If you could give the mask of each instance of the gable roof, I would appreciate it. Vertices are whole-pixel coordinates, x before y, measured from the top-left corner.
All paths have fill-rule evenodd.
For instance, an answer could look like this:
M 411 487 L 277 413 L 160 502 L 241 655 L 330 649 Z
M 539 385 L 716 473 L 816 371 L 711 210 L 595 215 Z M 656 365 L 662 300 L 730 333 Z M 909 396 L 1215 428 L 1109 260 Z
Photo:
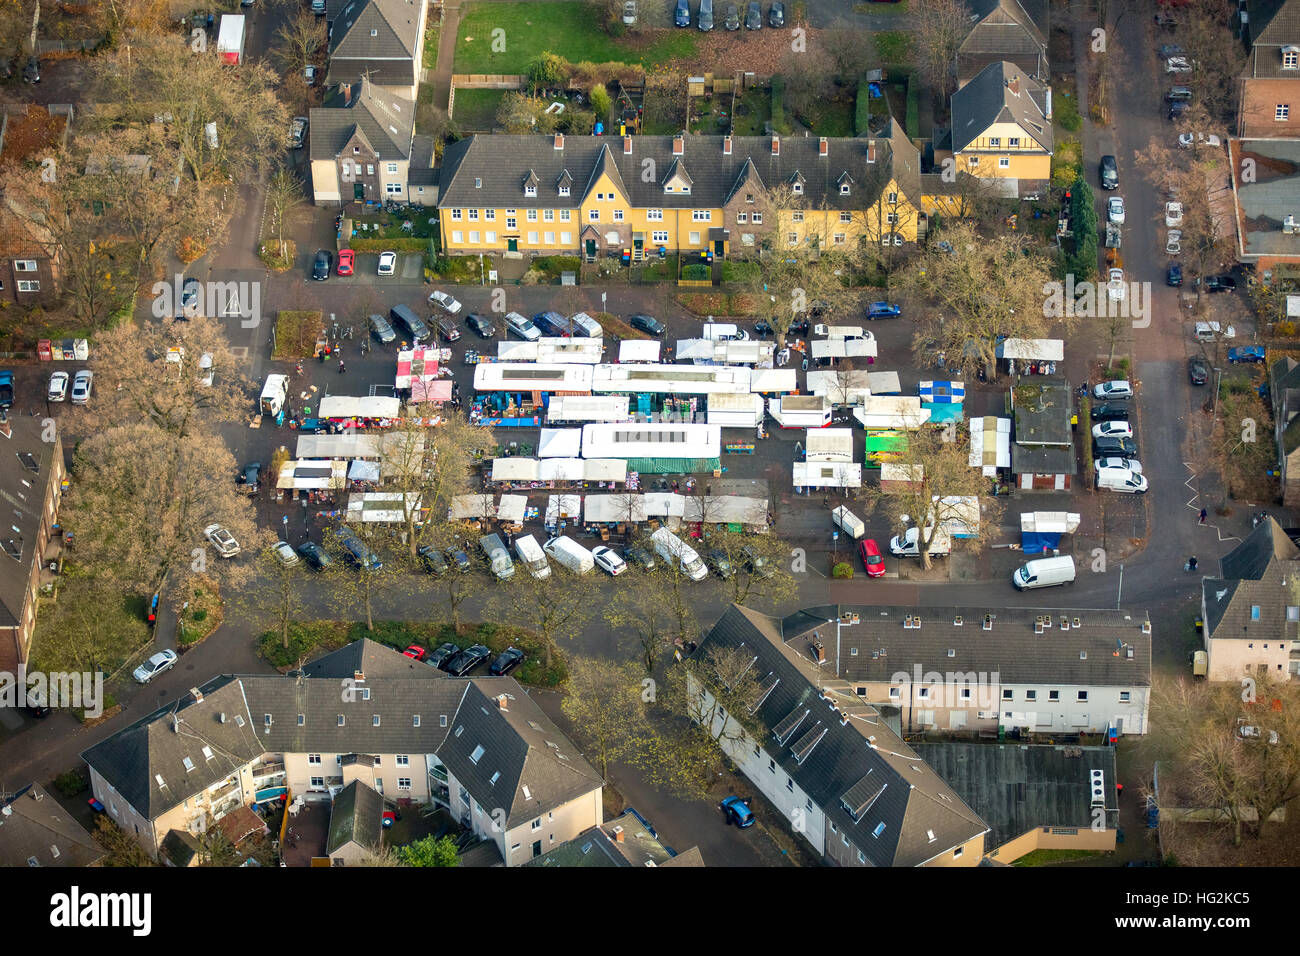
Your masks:
M 953 152 L 962 152 L 996 123 L 1015 123 L 1041 149 L 1050 153 L 1053 149 L 1054 135 L 1051 121 L 1045 119 L 1047 90 L 1043 84 L 1033 79 L 1014 63 L 1001 60 L 986 67 L 971 81 L 953 94 L 951 101 Z
M 30 598 L 28 588 L 34 563 L 43 559 L 37 551 L 46 502 L 52 492 L 55 475 L 55 454 L 62 454 L 61 442 L 42 441 L 41 418 L 19 413 L 15 404 L 7 418 L 8 437 L 0 431 L 0 499 L 6 512 L 6 520 L 0 532 L 0 559 L 5 569 L 0 575 L 0 627 L 18 627 L 26 618 L 26 606 Z M 6 220 L 0 215 L 0 228 Z
M 413 0 L 351 0 L 339 12 L 331 24 L 329 58 L 326 82 L 330 84 L 358 79 L 364 75 L 377 85 L 408 87 L 416 83 L 415 65 L 419 33 L 420 10 Z
M 1247 30 L 1249 43 L 1253 49 L 1262 46 L 1276 48 L 1289 44 L 1300 43 L 1300 4 L 1293 0 L 1248 0 L 1247 8 L 1248 16 Z
M 962 85 L 990 64 L 1004 60 L 1016 63 L 1031 76 L 1047 78 L 1047 37 L 1049 33 L 1049 9 L 1047 0 L 967 0 L 967 6 L 971 13 L 972 26 L 958 47 L 958 82 Z
M 93 865 L 105 856 L 105 852 L 68 812 L 38 784 L 31 783 L 0 802 L 0 867 L 53 866 L 85 867 Z
M 1274 561 L 1300 561 L 1300 550 L 1290 539 L 1276 520 L 1270 517 L 1255 527 L 1239 545 L 1221 559 L 1220 564 L 1221 573 L 1224 578 L 1261 580 L 1270 566 Z
M 1205 610 L 1204 632 L 1207 637 L 1246 640 L 1263 637 L 1295 639 L 1300 631 L 1300 623 L 1288 620 L 1287 608 L 1300 605 L 1300 552 L 1273 518 L 1268 518 L 1253 529 L 1243 542 L 1220 560 L 1222 578 L 1203 578 L 1202 595 Z
M 557 867 L 624 868 L 638 866 L 666 866 L 676 858 L 633 812 L 625 811 L 622 815 L 601 825 L 591 827 L 546 853 L 529 861 L 525 865 L 544 867 Z M 692 848 L 695 852 L 690 861 L 680 865 L 703 865 L 697 848 Z
M 835 680 L 798 656 L 781 638 L 781 621 L 732 604 L 702 642 L 696 656 L 712 647 L 739 648 L 755 655 L 754 671 L 767 691 L 755 714 L 765 727 L 782 729 L 781 739 L 773 732 L 762 734 L 759 744 L 875 866 L 918 866 L 985 833 L 989 826 L 889 728 L 874 708 L 861 704 L 845 682 Z M 871 789 L 871 798 L 846 810 L 845 795 Z
M 919 204 L 919 156 L 895 123 L 899 145 L 889 138 L 829 138 L 827 156 L 820 155 L 817 137 L 792 137 L 781 140 L 779 153 L 772 154 L 772 137 L 732 137 L 732 153 L 723 153 L 724 136 L 684 136 L 682 156 L 673 155 L 673 136 L 634 136 L 632 153 L 612 149 L 606 138 L 566 136 L 562 149 L 555 149 L 551 135 L 527 134 L 478 134 L 448 146 L 444 153 L 438 207 L 578 208 L 604 172 L 633 208 L 718 208 L 726 205 L 751 171 L 768 189 L 788 182 L 797 171 L 805 178 L 802 199 L 806 208 L 861 210 L 878 198 L 893 173 L 895 148 L 913 164 L 905 171 L 912 193 L 903 188 L 905 198 Z M 673 169 L 690 171 L 691 191 L 666 193 L 663 187 Z M 586 188 L 561 197 L 556 184 L 565 170 Z M 522 184 L 530 169 L 540 182 L 536 197 L 525 197 Z M 837 181 L 846 171 L 859 185 L 848 195 L 841 195 Z M 657 174 L 647 183 L 641 173 L 650 168 Z M 868 163 L 868 148 L 874 149 L 876 160 Z
M 382 842 L 382 827 L 383 797 L 375 790 L 358 779 L 347 785 L 335 796 L 331 809 L 327 845 L 327 854 L 333 854 L 349 843 L 355 843 L 364 848 L 372 850 L 378 849 Z
M 414 126 L 415 103 L 362 78 L 348 89 L 346 82 L 328 105 L 310 110 L 309 119 L 310 156 L 312 160 L 336 160 L 354 133 L 358 133 L 382 161 L 406 160 L 411 157 Z

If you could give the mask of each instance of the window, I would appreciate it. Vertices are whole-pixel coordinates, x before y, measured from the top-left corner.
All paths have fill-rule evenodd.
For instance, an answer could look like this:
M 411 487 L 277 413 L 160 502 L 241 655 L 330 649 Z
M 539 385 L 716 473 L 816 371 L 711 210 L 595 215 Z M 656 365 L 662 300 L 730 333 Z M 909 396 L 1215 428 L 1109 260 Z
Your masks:
M 968 159 L 968 165 L 973 166 L 977 166 L 981 159 L 977 156 L 969 156 Z
M 1077 692 L 1077 702 L 1087 702 L 1088 698 L 1088 692 L 1085 690 L 1081 690 Z
M 752 213 L 751 221 L 755 224 L 761 224 L 763 221 L 763 214 L 756 211 Z
M 478 221 L 479 217 L 479 209 L 468 209 L 468 220 L 472 222 Z
M 792 193 L 795 195 L 802 195 L 803 191 L 803 187 L 801 183 L 796 182 L 792 184 Z
M 568 247 L 571 243 L 571 232 L 560 232 L 560 245 Z
M 802 223 L 804 220 L 804 210 L 793 210 L 791 213 L 791 220 L 795 223 Z
M 1037 697 L 1037 690 L 1028 690 L 1025 692 L 1026 700 L 1029 701 L 1036 701 Z
M 401 754 L 395 756 L 395 765 L 398 767 L 405 767 L 409 766 L 409 755 L 399 755 Z
M 526 221 L 534 223 L 538 221 L 538 211 L 534 209 L 526 210 Z
M 1060 698 L 1058 690 L 1050 690 L 1049 693 L 1049 702 L 1057 702 Z
M 793 792 L 794 788 L 793 780 L 791 777 L 787 777 L 786 789 L 790 792 Z
M 529 197 L 535 197 L 537 194 L 537 190 L 535 185 L 526 185 L 525 188 L 525 195 Z
M 998 163 L 999 169 L 1005 169 L 1009 168 L 1010 164 L 1009 157 L 999 157 Z
M 1275 108 L 1275 121 L 1287 121 L 1289 118 L 1289 104 L 1277 104 Z
M 571 210 L 564 209 L 560 211 L 560 222 L 571 222 Z
M 833 244 L 844 244 L 846 240 L 846 235 L 843 233 L 837 233 L 833 235 Z
M 396 174 L 398 171 L 398 164 L 394 163 L 388 163 L 386 167 L 388 174 Z
M 648 209 L 646 212 L 647 221 L 663 221 L 663 209 Z
M 960 700 L 967 701 L 971 699 L 971 688 L 967 687 L 963 687 L 960 691 Z
M 354 145 L 353 147 L 353 151 L 354 155 L 358 155 L 360 152 L 360 147 Z
M 848 195 L 850 192 L 850 185 L 847 183 L 841 183 L 840 186 L 840 195 Z
M 859 850 L 857 853 L 857 857 L 859 864 L 865 864 L 866 860 L 865 855 L 863 851 Z
M 390 195 L 398 195 L 402 193 L 403 189 L 401 183 L 393 182 L 386 183 L 386 192 Z
M 506 227 L 507 231 L 513 231 L 517 229 L 517 218 L 511 215 L 507 215 L 506 222 Z
M 478 231 L 474 230 L 469 232 L 469 241 L 471 244 L 475 244 L 479 243 L 480 235 Z
M 451 209 L 451 218 L 453 222 L 461 221 L 462 217 L 462 209 Z
M 417 728 L 421 725 L 420 721 L 421 721 L 420 715 L 413 715 L 413 727 Z
M 1283 69 L 1293 70 L 1300 67 L 1300 48 L 1289 46 L 1282 49 L 1282 65 Z
M 897 224 L 899 220 L 899 215 L 895 212 L 889 212 L 886 216 L 886 221 L 890 224 Z
M 531 245 L 537 245 L 539 241 L 538 237 L 539 233 L 535 231 L 531 231 L 527 233 L 528 237 L 527 241 Z
M 380 715 L 372 715 L 372 727 L 379 727 L 381 724 L 381 720 Z
M 375 168 L 373 164 L 367 164 L 367 176 L 373 176 L 375 172 Z
M 546 222 L 553 222 L 555 217 L 554 216 L 554 210 L 548 209 L 543 211 L 543 220 Z
M 337 717 L 337 726 L 341 727 L 345 726 L 345 716 L 340 713 Z
M 477 745 L 471 754 L 469 759 L 470 759 L 472 763 L 477 764 L 485 752 L 485 748 L 481 745 Z
M 769 759 L 769 771 L 775 775 L 776 770 L 775 759 Z
M 308 754 L 308 761 L 309 765 L 321 765 L 321 754 Z
M 1286 618 L 1288 622 L 1293 622 L 1300 621 L 1300 606 L 1288 606 L 1287 611 Z
M 898 200 L 898 194 L 895 192 L 891 192 L 887 194 L 887 202 L 891 204 L 897 204 Z
M 964 853 L 964 848 L 958 847 L 953 852 L 953 858 L 960 858 Z
M 700 244 L 700 232 L 689 232 L 689 245 L 696 246 Z
M 540 829 L 542 825 L 542 820 L 539 818 L 531 822 L 531 830 L 535 831 Z
M 593 208 L 589 212 L 589 221 L 594 222 L 599 222 L 599 210 Z
M 652 241 L 656 243 L 668 243 L 669 235 L 667 231 L 654 231 L 652 234 Z
M 615 209 L 613 212 L 613 220 L 616 222 L 620 222 L 624 221 L 624 210 L 620 209 Z
M 1254 605 L 1251 607 L 1250 618 L 1252 621 L 1256 621 L 1260 620 L 1261 612 L 1260 606 Z
M 485 243 L 492 244 L 496 242 L 497 234 L 495 231 L 488 231 L 484 233 L 485 239 Z
M 40 291 L 40 285 L 39 281 L 29 280 L 17 280 L 16 284 L 18 292 L 25 292 L 32 293 Z
M 1008 701 L 1013 700 L 1014 698 L 1012 689 L 1003 689 L 1002 694 L 1002 699 Z
M 463 243 L 463 232 L 455 229 L 452 233 L 452 243 L 457 244 Z
M 736 218 L 737 224 L 743 224 L 748 222 L 748 214 L 743 212 L 742 212 L 737 214 Z
M 921 700 L 926 701 L 930 700 L 930 692 L 931 688 L 927 687 L 918 688 L 918 698 Z
M 838 829 L 835 823 L 831 821 L 830 825 L 830 829 L 831 833 L 838 833 Z
M 706 222 L 711 221 L 711 212 L 708 210 L 703 210 L 697 209 L 692 211 L 692 220 L 698 222 Z
M 319 776 L 312 776 L 310 779 L 310 786 L 315 789 L 324 789 L 324 778 Z
M 839 213 L 839 222 L 846 224 L 852 222 L 852 213 L 850 212 L 843 211 Z
M 787 234 L 787 243 L 791 245 L 797 244 L 798 240 L 798 234 L 792 232 Z
M 990 137 L 989 143 L 991 148 L 995 149 L 1000 148 L 1001 142 L 1001 137 Z
M 598 192 L 596 195 L 596 201 L 604 201 L 606 195 L 602 192 Z
M 570 187 L 566 185 L 561 185 L 558 191 L 560 196 L 565 197 L 570 196 Z
M 544 244 L 547 246 L 555 246 L 555 233 L 551 231 L 544 232 Z
M 1131 692 L 1127 691 L 1121 691 L 1119 695 L 1119 699 L 1121 703 L 1129 703 L 1131 700 Z
M 844 846 L 849 846 L 849 840 L 846 832 L 841 835 L 841 839 Z
M 361 699 L 367 702 L 370 698 L 370 688 L 366 687 L 360 689 L 361 693 Z
M 37 272 L 37 262 L 34 260 L 14 260 L 13 267 L 15 272 Z
M 411 778 L 407 777 L 397 777 L 397 786 L 398 790 L 411 790 Z

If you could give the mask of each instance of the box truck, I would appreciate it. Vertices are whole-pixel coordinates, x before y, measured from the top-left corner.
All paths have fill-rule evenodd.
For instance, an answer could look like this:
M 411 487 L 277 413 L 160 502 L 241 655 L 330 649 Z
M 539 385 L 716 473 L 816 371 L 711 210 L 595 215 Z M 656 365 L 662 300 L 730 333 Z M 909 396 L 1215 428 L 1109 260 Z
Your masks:
M 678 565 L 683 572 L 693 581 L 700 581 L 707 577 L 708 572 L 706 567 L 694 550 L 665 528 L 659 528 L 652 534 L 651 539 L 656 551 L 665 562 Z
M 260 411 L 262 415 L 277 416 L 284 407 L 287 400 L 289 376 L 281 374 L 269 374 L 261 394 L 260 403 Z
M 514 545 L 517 556 L 523 565 L 534 578 L 544 579 L 550 576 L 550 568 L 545 553 L 530 533 L 516 538 Z
M 480 546 L 486 557 L 491 571 L 498 580 L 506 580 L 512 578 L 514 573 L 514 567 L 504 543 L 498 534 L 490 534 L 480 538 Z
M 547 541 L 543 547 L 545 552 L 559 564 L 575 574 L 584 574 L 594 569 L 594 557 L 590 551 L 566 536 L 558 536 Z
M 223 62 L 234 65 L 240 64 L 242 59 L 245 31 L 245 15 L 225 14 L 221 18 L 217 42 L 217 51 Z
M 864 522 L 844 506 L 838 506 L 832 513 L 832 522 L 834 526 L 855 540 L 860 539 L 864 535 L 866 530 Z

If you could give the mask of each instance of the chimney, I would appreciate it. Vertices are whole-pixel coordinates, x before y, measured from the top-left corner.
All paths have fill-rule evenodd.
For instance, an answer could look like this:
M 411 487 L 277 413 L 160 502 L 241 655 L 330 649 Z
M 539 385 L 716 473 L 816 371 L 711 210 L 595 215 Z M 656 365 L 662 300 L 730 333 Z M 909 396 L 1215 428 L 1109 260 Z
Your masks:
M 632 137 L 626 134 L 623 138 L 623 151 L 625 155 L 631 155 L 632 151 Z
M 732 151 L 733 141 L 731 136 L 729 135 L 723 137 L 723 155 L 731 155 Z
M 684 135 L 676 135 L 673 140 L 673 156 L 680 156 L 684 154 Z
M 340 83 L 340 91 L 345 104 L 350 104 L 351 100 L 352 83 Z
M 617 843 L 625 843 L 625 833 L 622 825 L 614 827 L 613 832 L 614 838 Z
M 504 694 L 500 694 L 496 698 L 499 710 L 502 711 L 508 711 L 508 695 Z
M 826 137 L 821 137 L 819 140 L 819 156 L 824 157 L 828 157 L 828 141 Z
M 876 162 L 876 145 L 874 140 L 869 140 L 866 153 L 866 162 L 871 164 Z
M 780 141 L 778 136 L 774 134 L 771 138 L 771 155 L 779 155 L 780 149 Z
M 561 132 L 554 135 L 554 149 L 559 150 L 563 150 L 564 146 L 564 136 Z
M 204 699 L 204 696 L 198 688 L 191 688 L 189 692 L 195 704 L 196 703 L 202 703 Z
M 1011 94 L 1018 97 L 1020 94 L 1020 90 L 1019 77 L 1013 77 L 1007 81 L 1006 85 Z

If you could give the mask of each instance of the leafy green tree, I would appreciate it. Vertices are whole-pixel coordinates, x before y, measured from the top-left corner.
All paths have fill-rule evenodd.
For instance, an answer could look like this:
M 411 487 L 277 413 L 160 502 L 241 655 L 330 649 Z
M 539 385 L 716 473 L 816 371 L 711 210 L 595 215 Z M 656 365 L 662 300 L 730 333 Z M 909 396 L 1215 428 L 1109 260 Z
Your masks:
M 567 64 L 563 58 L 550 52 L 544 52 L 529 63 L 526 72 L 530 89 L 535 95 L 544 89 L 556 87 L 562 82 L 564 70 Z
M 431 835 L 408 845 L 397 848 L 396 855 L 402 864 L 412 867 L 455 867 L 460 865 L 455 839 L 447 835 L 439 839 Z
M 589 97 L 591 106 L 597 117 L 603 120 L 607 119 L 611 106 L 611 98 L 604 84 L 598 83 L 591 88 Z

